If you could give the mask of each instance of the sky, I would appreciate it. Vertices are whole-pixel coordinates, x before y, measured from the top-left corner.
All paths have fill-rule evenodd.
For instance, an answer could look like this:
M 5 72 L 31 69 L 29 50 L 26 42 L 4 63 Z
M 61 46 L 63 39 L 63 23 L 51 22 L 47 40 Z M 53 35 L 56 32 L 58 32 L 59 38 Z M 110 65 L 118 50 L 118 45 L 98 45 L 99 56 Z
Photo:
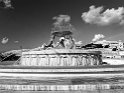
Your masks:
M 102 35 L 103 38 L 107 40 L 120 40 L 124 41 L 124 0 L 11 0 L 11 3 L 14 8 L 12 9 L 6 9 L 2 7 L 0 7 L 0 41 L 1 39 L 0 47 L 1 51 L 5 51 L 17 49 L 20 49 L 20 47 L 27 49 L 35 48 L 40 46 L 44 43 L 48 44 L 50 36 L 51 28 L 53 28 L 53 24 L 55 23 L 55 20 L 53 20 L 53 17 L 56 17 L 60 15 L 66 15 L 70 16 L 70 23 L 74 26 L 76 30 L 72 33 L 74 33 L 74 37 L 77 41 L 81 41 L 84 45 L 89 43 L 93 41 L 95 36 L 98 35 Z

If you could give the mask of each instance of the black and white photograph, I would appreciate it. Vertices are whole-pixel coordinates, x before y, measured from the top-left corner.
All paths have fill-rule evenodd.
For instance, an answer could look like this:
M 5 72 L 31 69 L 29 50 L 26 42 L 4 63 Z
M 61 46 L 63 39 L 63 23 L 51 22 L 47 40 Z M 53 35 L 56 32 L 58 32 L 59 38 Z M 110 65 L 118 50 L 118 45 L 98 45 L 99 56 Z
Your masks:
M 0 93 L 124 93 L 124 0 L 0 0 Z

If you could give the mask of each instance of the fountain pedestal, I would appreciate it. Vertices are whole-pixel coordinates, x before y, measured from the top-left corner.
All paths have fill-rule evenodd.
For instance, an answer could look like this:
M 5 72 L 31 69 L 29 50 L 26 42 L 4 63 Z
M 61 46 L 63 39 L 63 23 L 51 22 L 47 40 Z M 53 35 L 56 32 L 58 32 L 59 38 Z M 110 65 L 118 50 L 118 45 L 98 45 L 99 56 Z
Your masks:
M 102 62 L 100 55 L 101 52 L 97 51 L 91 51 L 76 49 L 50 49 L 50 50 L 34 51 L 23 52 L 22 55 L 21 59 L 20 66 L 39 66 L 43 67 L 46 66 L 53 67 L 51 66 L 55 67 L 54 66 L 60 67 L 69 66 L 69 67 L 74 66 L 76 67 L 81 66 L 89 66 L 100 65 Z

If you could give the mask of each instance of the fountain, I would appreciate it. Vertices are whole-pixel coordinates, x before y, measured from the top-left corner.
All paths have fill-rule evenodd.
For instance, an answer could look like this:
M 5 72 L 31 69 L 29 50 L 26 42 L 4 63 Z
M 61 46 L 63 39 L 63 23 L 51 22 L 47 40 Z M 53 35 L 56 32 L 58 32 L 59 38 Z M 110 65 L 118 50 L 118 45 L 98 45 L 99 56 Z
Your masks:
M 70 26 L 69 28 L 64 26 L 65 27 L 61 27 L 59 30 L 54 30 L 51 32 L 50 41 L 48 44 L 43 44 L 43 46 L 39 49 L 34 49 L 27 51 L 22 51 L 20 60 L 15 63 L 11 65 L 1 65 L 0 68 L 0 90 L 4 90 L 23 91 L 21 92 L 28 91 L 80 91 L 90 91 L 109 90 L 118 88 L 122 88 L 124 87 L 123 83 L 118 83 L 118 81 L 123 80 L 122 76 L 123 78 L 124 74 L 121 72 L 124 71 L 124 70 L 123 66 L 120 66 L 102 65 L 101 51 L 93 51 L 81 49 L 77 48 L 73 37 L 73 33 L 70 29 Z M 57 41 L 55 40 L 57 37 Z M 109 83 L 112 82 L 111 84 Z

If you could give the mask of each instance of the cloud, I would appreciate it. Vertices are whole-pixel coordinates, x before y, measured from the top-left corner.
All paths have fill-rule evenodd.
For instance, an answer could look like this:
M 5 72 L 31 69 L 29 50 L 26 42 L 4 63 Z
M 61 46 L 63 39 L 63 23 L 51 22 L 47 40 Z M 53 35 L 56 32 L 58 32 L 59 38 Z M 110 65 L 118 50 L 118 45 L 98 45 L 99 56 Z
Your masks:
M 64 23 L 66 23 L 70 22 L 71 18 L 69 15 L 60 15 L 52 18 L 57 21 L 53 24 L 56 25 L 62 25 L 64 21 Z
M 78 41 L 74 43 L 77 45 L 82 45 L 83 44 L 82 41 Z
M 102 34 L 95 34 L 93 39 L 91 40 L 94 42 L 95 42 L 99 40 L 104 38 L 105 36 Z
M 8 43 L 9 39 L 6 37 L 4 37 L 1 42 L 3 44 L 4 44 Z
M 3 0 L 1 1 L 5 4 L 5 8 L 13 8 L 11 4 L 11 0 Z
M 54 19 L 55 21 L 53 24 L 54 27 L 51 29 L 54 31 L 65 31 L 63 30 L 75 31 L 75 29 L 71 24 L 70 22 L 71 18 L 69 15 L 61 15 L 53 17 L 53 21 Z
M 96 7 L 93 5 L 89 7 L 89 11 L 87 12 L 82 13 L 82 17 L 81 15 L 83 21 L 85 21 L 87 23 L 91 24 L 95 24 L 103 26 L 109 25 L 115 23 L 117 23 L 121 25 L 124 24 L 124 7 L 118 7 L 118 9 L 113 8 L 109 9 L 105 9 L 107 10 L 103 11 L 104 8 L 102 7 L 104 6 Z
M 14 41 L 14 43 L 19 43 L 19 41 Z

